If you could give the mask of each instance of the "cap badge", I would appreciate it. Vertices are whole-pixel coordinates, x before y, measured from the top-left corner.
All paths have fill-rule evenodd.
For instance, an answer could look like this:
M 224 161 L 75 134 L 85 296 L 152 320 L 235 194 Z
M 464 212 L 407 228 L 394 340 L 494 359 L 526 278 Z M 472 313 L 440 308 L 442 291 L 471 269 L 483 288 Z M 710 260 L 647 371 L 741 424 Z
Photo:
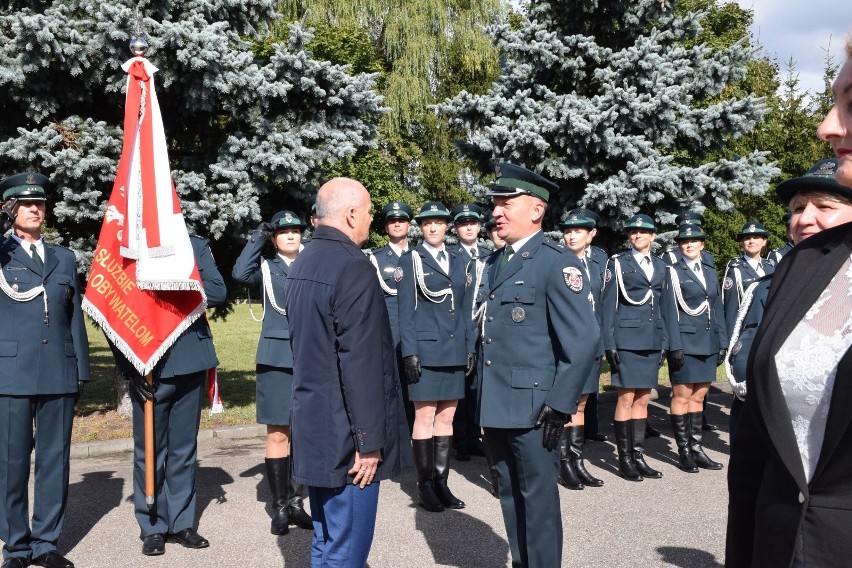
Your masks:
M 392 209 L 397 210 L 401 209 L 400 208 L 399 203 L 395 202 L 392 205 Z
M 286 222 L 290 223 L 293 219 L 292 215 L 288 212 L 289 213 L 286 213 L 284 217 Z
M 37 183 L 35 177 L 31 172 L 27 177 L 25 183 L 29 185 L 34 185 Z
M 834 164 L 831 162 L 824 162 L 815 173 L 820 174 L 834 174 Z
M 431 205 L 430 208 L 431 211 L 437 211 L 438 209 L 437 205 Z
M 642 221 L 641 218 L 637 218 L 635 222 L 636 227 L 637 226 L 641 226 L 642 225 Z
M 751 224 L 748 228 L 748 232 L 754 232 L 757 230 L 755 225 L 753 224 Z
M 465 204 L 463 206 L 463 211 L 465 211 L 466 212 L 470 210 L 469 207 L 469 205 Z

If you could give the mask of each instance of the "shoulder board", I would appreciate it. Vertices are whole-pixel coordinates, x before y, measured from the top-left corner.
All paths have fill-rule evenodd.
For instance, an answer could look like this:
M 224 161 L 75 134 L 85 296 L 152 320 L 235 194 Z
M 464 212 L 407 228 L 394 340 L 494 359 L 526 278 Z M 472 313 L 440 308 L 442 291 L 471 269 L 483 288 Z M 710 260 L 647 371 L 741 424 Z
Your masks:
M 776 265 L 776 261 L 774 259 L 766 258 L 768 259 L 764 259 L 764 262 L 768 263 L 769 265 L 774 267 Z
M 370 256 L 372 255 L 380 249 L 361 249 L 364 254 L 368 256 Z
M 73 250 L 63 245 L 55 243 L 50 243 L 45 241 L 45 246 L 51 246 L 49 247 L 65 250 L 72 253 L 73 255 L 74 251 Z
M 728 267 L 732 267 L 739 266 L 742 264 L 742 259 L 741 257 L 737 257 L 730 260 L 727 264 Z
M 548 239 L 544 239 L 543 245 L 557 251 L 562 255 L 567 249 L 562 244 L 555 241 Z
M 611 259 L 616 259 L 625 255 L 629 253 L 629 251 L 621 251 L 623 252 L 616 253 L 611 255 L 610 258 Z

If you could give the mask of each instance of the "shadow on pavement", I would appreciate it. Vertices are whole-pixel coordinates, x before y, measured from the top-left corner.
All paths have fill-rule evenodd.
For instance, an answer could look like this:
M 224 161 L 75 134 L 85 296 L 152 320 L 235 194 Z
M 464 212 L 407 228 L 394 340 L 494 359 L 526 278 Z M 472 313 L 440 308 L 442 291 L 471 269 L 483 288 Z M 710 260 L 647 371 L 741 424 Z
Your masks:
M 124 487 L 124 480 L 120 477 L 114 477 L 115 471 L 103 471 L 99 472 L 84 473 L 81 481 L 69 485 L 67 508 L 67 513 L 59 544 L 61 550 L 72 551 L 76 546 L 104 516 L 121 504 Z M 93 499 L 92 495 L 97 495 L 98 499 Z
M 723 568 L 723 564 L 719 563 L 714 555 L 705 551 L 691 548 L 675 547 L 659 547 L 655 550 L 661 554 L 661 561 L 668 565 L 676 566 L 686 568 Z

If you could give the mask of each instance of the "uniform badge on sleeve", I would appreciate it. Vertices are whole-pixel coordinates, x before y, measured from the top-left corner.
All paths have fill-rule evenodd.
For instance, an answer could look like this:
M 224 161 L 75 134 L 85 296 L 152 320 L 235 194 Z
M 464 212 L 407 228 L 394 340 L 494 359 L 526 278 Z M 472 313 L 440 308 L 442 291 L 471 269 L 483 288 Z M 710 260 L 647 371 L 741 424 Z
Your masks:
M 604 282 L 607 283 L 612 279 L 612 274 L 611 269 L 607 268 L 604 273 Z
M 393 275 L 394 281 L 397 283 L 401 282 L 403 278 L 403 271 L 402 267 L 397 267 L 394 272 Z
M 580 293 L 583 288 L 583 281 L 580 269 L 573 267 L 565 267 L 563 270 L 563 278 L 566 285 L 570 290 L 576 293 Z
M 726 277 L 724 281 L 723 286 L 724 290 L 728 290 L 732 289 L 734 284 L 732 279 L 730 277 Z

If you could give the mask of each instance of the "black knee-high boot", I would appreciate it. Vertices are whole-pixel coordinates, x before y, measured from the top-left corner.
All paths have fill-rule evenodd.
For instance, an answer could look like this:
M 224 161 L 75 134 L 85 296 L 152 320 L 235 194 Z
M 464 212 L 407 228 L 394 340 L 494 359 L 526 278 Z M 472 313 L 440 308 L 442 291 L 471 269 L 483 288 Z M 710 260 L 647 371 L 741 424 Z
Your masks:
M 497 469 L 495 465 L 488 445 L 483 440 L 483 450 L 489 472 L 489 476 L 491 484 L 491 495 L 498 498 L 498 481 L 499 477 Z
M 644 451 L 645 431 L 647 419 L 632 419 L 633 457 L 637 469 L 642 476 L 647 478 L 658 479 L 663 476 L 662 472 L 653 469 L 644 461 Z
M 724 466 L 720 463 L 714 461 L 706 455 L 703 449 L 702 442 L 702 412 L 689 413 L 690 421 L 690 450 L 696 465 L 700 468 L 715 470 L 720 470 Z
M 672 427 L 678 452 L 680 469 L 689 473 L 695 473 L 699 471 L 689 447 L 690 425 L 690 418 L 688 414 L 683 414 L 679 415 L 670 415 Z
M 574 470 L 582 484 L 593 487 L 599 487 L 604 484 L 603 480 L 594 477 L 586 470 L 583 458 L 585 438 L 584 426 L 572 426 L 567 428 L 570 446 L 571 458 L 573 462 Z
M 452 436 L 434 436 L 434 477 L 433 481 L 435 492 L 440 502 L 445 508 L 456 509 L 461 509 L 465 507 L 465 503 L 453 495 L 448 487 L 447 483 L 449 471 L 450 451 L 452 443 Z
M 288 510 L 290 522 L 302 529 L 313 529 L 312 518 L 304 509 L 304 501 L 307 497 L 307 486 L 298 483 L 291 476 L 289 480 L 290 488 L 290 496 L 288 502 Z
M 575 468 L 575 462 L 573 454 L 571 452 L 571 442 L 569 438 L 569 428 L 564 428 L 559 441 L 560 455 L 560 463 L 558 483 L 566 488 L 574 490 L 583 490 L 584 486 L 579 478 Z
M 614 423 L 614 430 L 618 455 L 618 465 L 621 475 L 626 479 L 630 481 L 641 481 L 644 479 L 637 469 L 633 456 L 632 439 L 632 435 L 630 431 L 631 421 L 616 421 Z
M 284 535 L 288 533 L 289 518 L 288 509 L 289 485 L 289 457 L 282 458 L 265 458 L 267 478 L 272 496 L 272 516 L 270 532 L 275 535 Z
M 434 441 L 432 437 L 427 439 L 413 439 L 412 444 L 417 478 L 418 494 L 419 503 L 425 510 L 433 512 L 439 512 L 444 510 L 444 506 L 442 505 L 435 492 L 434 483 Z

